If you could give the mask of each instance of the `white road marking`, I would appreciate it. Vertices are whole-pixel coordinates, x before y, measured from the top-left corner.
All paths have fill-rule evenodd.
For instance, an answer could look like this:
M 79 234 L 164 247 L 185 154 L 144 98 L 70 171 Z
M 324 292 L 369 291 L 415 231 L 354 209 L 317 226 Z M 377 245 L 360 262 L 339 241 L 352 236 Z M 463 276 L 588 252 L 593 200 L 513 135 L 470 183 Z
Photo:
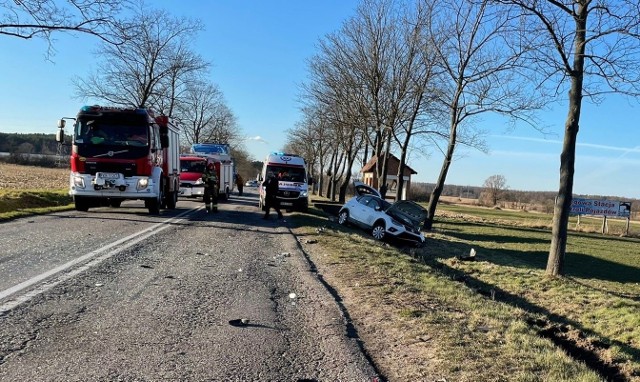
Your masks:
M 120 252 L 170 227 L 170 223 L 181 220 L 185 216 L 204 207 L 199 207 L 184 212 L 176 216 L 159 223 L 109 244 L 99 249 L 90 252 L 14 286 L 3 291 L 0 291 L 0 301 L 36 284 L 40 283 L 49 278 L 68 269 L 84 262 L 88 262 L 87 263 L 49 282 L 46 282 L 36 288 L 5 303 L 0 306 L 0 315 L 14 308 L 40 294 L 49 290 L 60 283 L 69 279 L 80 273 L 85 271 Z

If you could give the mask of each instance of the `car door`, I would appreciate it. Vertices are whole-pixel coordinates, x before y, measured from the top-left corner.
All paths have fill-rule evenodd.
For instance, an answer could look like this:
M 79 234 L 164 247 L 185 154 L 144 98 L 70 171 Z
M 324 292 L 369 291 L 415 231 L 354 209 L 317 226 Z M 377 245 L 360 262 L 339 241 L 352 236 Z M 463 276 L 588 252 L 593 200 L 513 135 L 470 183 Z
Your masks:
M 356 201 L 350 210 L 350 215 L 352 220 L 357 224 L 361 226 L 365 226 L 365 221 L 366 221 L 369 208 L 368 209 L 367 205 L 372 197 L 368 195 L 363 195 L 356 198 Z
M 381 199 L 369 195 L 367 203 L 363 212 L 363 222 L 366 227 L 371 228 L 378 218 L 380 218 L 381 214 L 385 214 L 382 210 L 382 203 Z

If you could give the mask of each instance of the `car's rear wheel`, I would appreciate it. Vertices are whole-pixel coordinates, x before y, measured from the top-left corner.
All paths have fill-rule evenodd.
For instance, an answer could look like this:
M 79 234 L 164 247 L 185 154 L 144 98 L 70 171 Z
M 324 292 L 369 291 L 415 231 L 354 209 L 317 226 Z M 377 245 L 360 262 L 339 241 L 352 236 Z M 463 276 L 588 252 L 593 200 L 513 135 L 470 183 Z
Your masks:
M 344 211 L 340 211 L 338 217 L 338 223 L 342 225 L 347 225 L 349 214 L 347 210 L 342 210 Z
M 384 239 L 386 232 L 386 231 L 385 227 L 383 223 L 376 223 L 373 228 L 372 231 L 372 235 L 374 239 L 379 241 Z

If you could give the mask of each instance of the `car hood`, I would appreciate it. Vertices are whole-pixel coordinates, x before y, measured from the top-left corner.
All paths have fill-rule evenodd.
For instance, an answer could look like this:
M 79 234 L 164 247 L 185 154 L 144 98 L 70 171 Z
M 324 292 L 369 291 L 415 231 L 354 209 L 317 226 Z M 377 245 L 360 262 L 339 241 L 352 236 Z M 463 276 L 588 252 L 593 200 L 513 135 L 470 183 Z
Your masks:
M 402 200 L 392 204 L 387 210 L 386 213 L 391 216 L 406 223 L 411 223 L 415 228 L 419 227 L 422 222 L 426 219 L 428 215 L 428 211 L 423 207 L 412 201 Z

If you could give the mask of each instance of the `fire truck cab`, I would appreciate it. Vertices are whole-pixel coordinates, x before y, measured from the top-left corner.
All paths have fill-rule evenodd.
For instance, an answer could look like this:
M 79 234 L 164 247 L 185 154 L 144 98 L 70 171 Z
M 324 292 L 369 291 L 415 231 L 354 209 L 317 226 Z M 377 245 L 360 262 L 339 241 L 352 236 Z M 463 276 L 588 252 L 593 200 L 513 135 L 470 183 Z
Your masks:
M 76 210 L 85 212 L 91 207 L 107 205 L 118 208 L 123 200 L 143 200 L 150 213 L 158 214 L 161 208 L 175 209 L 179 190 L 179 129 L 169 122 L 168 118 L 163 115 L 156 116 L 152 110 L 143 108 L 134 109 L 97 106 L 83 106 L 75 118 L 63 118 L 58 123 L 57 142 L 64 143 L 64 130 L 67 119 L 74 120 L 71 143 L 72 147 L 70 160 L 71 166 L 69 194 L 73 196 Z

